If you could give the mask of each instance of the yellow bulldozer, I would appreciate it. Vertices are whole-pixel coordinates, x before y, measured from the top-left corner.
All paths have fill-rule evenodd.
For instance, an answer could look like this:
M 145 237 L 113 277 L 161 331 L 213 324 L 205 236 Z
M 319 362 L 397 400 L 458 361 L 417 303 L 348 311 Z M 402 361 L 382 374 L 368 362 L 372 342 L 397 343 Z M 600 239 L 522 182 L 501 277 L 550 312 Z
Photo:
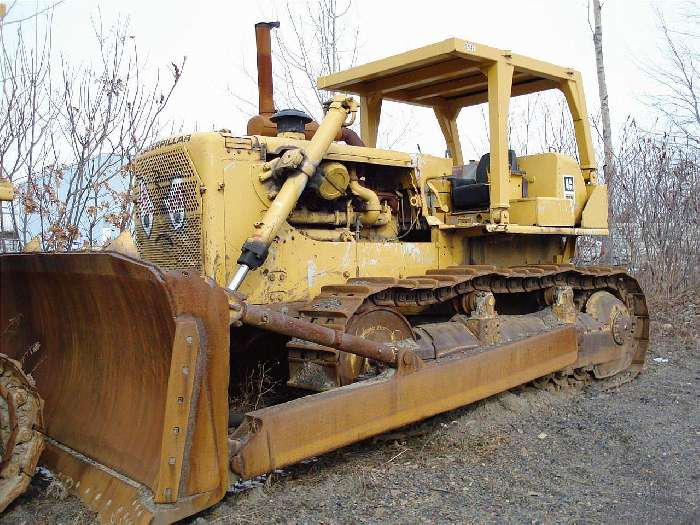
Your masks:
M 618 267 L 577 267 L 571 264 L 577 237 L 607 235 L 607 190 L 598 178 L 581 77 L 578 72 L 456 37 L 318 79 L 318 86 L 333 93 L 318 123 L 297 109 L 277 111 L 273 102 L 270 31 L 277 23 L 256 24 L 260 114 L 250 120 L 244 136 L 224 130 L 175 136 L 153 144 L 133 161 L 133 242 L 124 234 L 110 250 L 76 253 L 25 253 L 2 255 L 2 371 L 0 383 L 3 451 L 0 491 L 6 503 L 28 481 L 39 458 L 105 522 L 170 523 L 216 504 L 232 484 L 533 381 L 550 382 L 637 374 L 644 364 L 649 328 L 645 298 L 635 279 Z M 509 98 L 554 89 L 564 93 L 573 120 L 579 159 L 555 152 L 519 156 L 508 147 Z M 432 108 L 443 133 L 448 154 L 444 157 L 377 149 L 376 144 L 383 100 Z M 488 108 L 490 147 L 478 161 L 464 162 L 456 120 L 462 108 L 480 104 Z M 256 408 L 240 411 L 235 403 L 248 375 L 266 362 L 280 392 Z M 360 136 L 349 127 L 359 116 Z

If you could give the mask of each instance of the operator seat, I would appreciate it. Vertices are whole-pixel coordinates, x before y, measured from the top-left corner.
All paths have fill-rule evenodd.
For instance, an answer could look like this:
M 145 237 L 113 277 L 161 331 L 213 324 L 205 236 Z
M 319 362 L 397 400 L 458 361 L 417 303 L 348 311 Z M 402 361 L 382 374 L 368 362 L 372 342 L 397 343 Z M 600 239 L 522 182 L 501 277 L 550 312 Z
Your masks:
M 454 210 L 462 211 L 481 210 L 488 209 L 490 201 L 489 192 L 490 153 L 486 153 L 480 159 L 477 165 L 474 178 L 471 178 L 468 174 L 464 176 L 466 166 L 456 167 L 453 173 L 456 171 L 461 175 L 454 175 L 450 177 L 451 183 L 451 187 L 452 205 Z M 508 160 L 511 173 L 519 173 L 517 158 L 514 150 L 508 150 Z

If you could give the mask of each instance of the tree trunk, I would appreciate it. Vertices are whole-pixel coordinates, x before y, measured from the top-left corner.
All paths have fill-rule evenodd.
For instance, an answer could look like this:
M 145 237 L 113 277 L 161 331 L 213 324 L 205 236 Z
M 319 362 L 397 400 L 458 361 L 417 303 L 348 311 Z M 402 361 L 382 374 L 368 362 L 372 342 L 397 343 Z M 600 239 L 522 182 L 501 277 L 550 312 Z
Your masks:
M 606 262 L 613 262 L 615 222 L 614 218 L 615 194 L 615 175 L 609 103 L 603 56 L 603 42 L 601 4 L 600 0 L 593 0 L 593 11 L 594 17 L 593 40 L 595 52 L 600 103 L 601 110 L 604 156 L 603 172 L 608 188 L 609 199 L 608 222 L 610 234 L 607 241 L 603 243 L 602 259 Z

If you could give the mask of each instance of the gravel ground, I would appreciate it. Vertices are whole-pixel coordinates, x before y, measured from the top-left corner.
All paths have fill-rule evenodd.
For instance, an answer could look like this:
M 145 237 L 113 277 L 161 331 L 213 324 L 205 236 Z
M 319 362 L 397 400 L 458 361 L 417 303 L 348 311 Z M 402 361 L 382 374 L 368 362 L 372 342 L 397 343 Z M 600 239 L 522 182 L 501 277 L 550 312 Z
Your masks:
M 653 342 L 645 372 L 634 381 L 619 386 L 613 379 L 552 392 L 523 387 L 390 434 L 349 447 L 275 475 L 249 490 L 227 496 L 220 504 L 187 522 L 191 523 L 300 523 L 304 524 L 399 523 L 700 523 L 700 346 L 696 335 L 682 340 L 661 336 Z M 62 498 L 37 478 L 30 491 L 0 516 L 0 523 L 90 523 L 95 518 L 73 498 Z M 655 333 L 664 333 L 663 325 Z

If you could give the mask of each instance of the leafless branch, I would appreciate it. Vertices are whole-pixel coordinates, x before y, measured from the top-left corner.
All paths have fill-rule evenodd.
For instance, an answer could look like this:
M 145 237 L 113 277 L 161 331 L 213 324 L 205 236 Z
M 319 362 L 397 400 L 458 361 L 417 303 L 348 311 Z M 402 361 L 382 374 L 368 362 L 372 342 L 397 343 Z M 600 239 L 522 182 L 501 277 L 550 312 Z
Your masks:
M 4 96 L 0 111 L 5 117 L 0 125 L 0 148 L 2 173 L 18 187 L 19 201 L 13 204 L 12 215 L 16 231 L 23 243 L 38 233 L 45 249 L 70 250 L 85 244 L 91 247 L 99 244 L 98 229 L 110 224 L 120 230 L 128 227 L 131 218 L 130 171 L 123 168 L 162 130 L 162 114 L 182 76 L 185 60 L 171 64 L 169 78 L 163 79 L 160 71 L 150 71 L 140 59 L 136 38 L 130 31 L 128 20 L 120 19 L 108 28 L 104 26 L 100 16 L 93 20 L 93 35 L 96 46 L 95 60 L 76 66 L 66 56 L 53 61 L 50 41 L 51 16 L 33 17 L 35 42 L 26 42 L 24 23 L 17 26 L 16 46 L 3 45 L 0 60 Z M 48 38 L 41 38 L 40 28 Z

